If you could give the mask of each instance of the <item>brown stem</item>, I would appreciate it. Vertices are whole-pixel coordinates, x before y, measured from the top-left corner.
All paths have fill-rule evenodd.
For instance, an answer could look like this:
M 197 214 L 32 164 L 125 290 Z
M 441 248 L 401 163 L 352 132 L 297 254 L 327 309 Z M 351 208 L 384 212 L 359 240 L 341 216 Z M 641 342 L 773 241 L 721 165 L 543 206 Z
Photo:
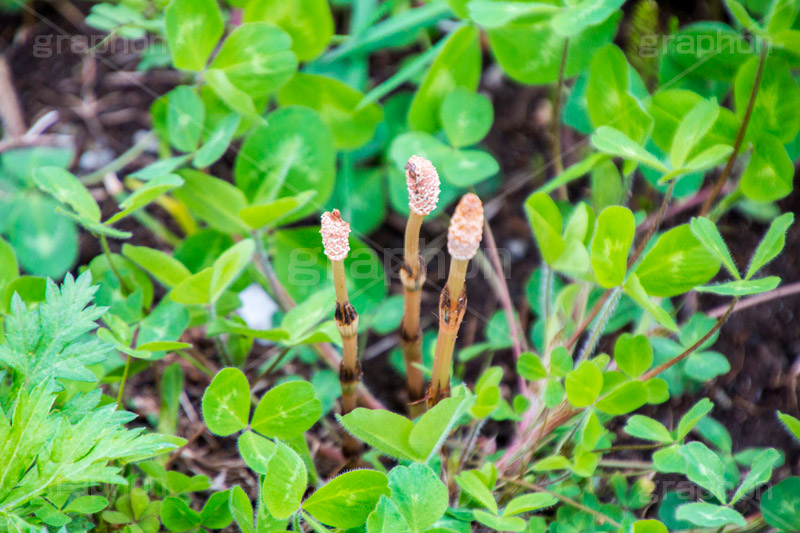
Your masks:
M 697 193 L 686 199 L 678 201 L 669 206 L 663 216 L 662 221 L 669 220 L 682 213 L 702 205 L 709 196 L 714 185 L 710 185 L 699 191 Z M 655 220 L 657 213 L 651 213 L 641 225 L 637 227 L 636 232 L 639 233 L 651 227 L 652 222 Z M 726 192 L 727 187 L 723 187 L 723 193 Z
M 661 448 L 667 446 L 668 444 L 659 443 L 657 444 L 649 444 L 627 445 L 620 445 L 602 449 L 596 449 L 591 452 L 593 453 L 612 453 L 616 451 L 641 450 L 648 450 Z
M 733 311 L 734 313 L 773 300 L 800 293 L 800 282 L 796 282 L 780 288 L 764 293 L 752 296 L 738 302 Z M 724 315 L 728 307 L 727 304 L 713 309 L 706 314 L 714 319 Z
M 266 252 L 263 248 L 257 246 L 256 265 L 266 277 L 273 291 L 277 295 L 282 295 L 278 300 L 283 310 L 288 311 L 296 306 L 294 301 L 274 274 L 266 258 Z M 318 343 L 311 346 L 317 353 L 332 369 L 337 370 L 341 367 L 342 359 L 332 345 L 328 343 Z M 367 408 L 385 410 L 386 408 L 380 401 L 361 384 L 358 386 L 358 397 Z
M 264 246 L 262 233 L 254 232 L 253 237 L 256 244 L 256 263 L 267 279 L 275 298 L 284 311 L 288 311 L 296 306 L 294 299 L 288 293 L 278 279 L 268 259 L 267 253 Z
M 431 383 L 429 388 L 427 401 L 430 408 L 443 399 L 449 397 L 450 391 L 450 371 L 457 333 L 465 314 L 467 300 L 465 286 L 465 276 L 469 261 L 454 258 L 451 263 L 449 276 L 445 288 L 441 291 L 439 307 L 439 327 Z
M 174 463 L 178 458 L 184 450 L 185 450 L 198 440 L 201 435 L 206 431 L 207 427 L 205 422 L 201 422 L 200 426 L 187 440 L 185 444 L 176 449 L 171 452 L 165 466 L 168 470 Z
M 537 450 L 528 443 L 532 442 L 539 443 L 544 442 L 545 438 L 568 421 L 580 411 L 575 409 L 565 400 L 561 404 L 550 410 L 542 422 L 534 427 L 532 423 L 525 427 L 518 438 L 507 448 L 504 454 L 497 462 L 497 467 L 501 474 L 510 470 L 519 461 L 519 455 L 529 451 L 531 457 Z
M 718 331 L 731 314 L 738 300 L 734 298 L 724 314 L 710 330 L 699 340 L 689 348 L 674 358 L 644 374 L 638 379 L 643 382 L 653 378 L 665 370 L 683 360 L 705 343 L 714 333 Z M 566 401 L 556 408 L 554 416 L 546 421 L 532 433 L 539 440 L 553 432 L 579 413 L 579 410 L 572 408 L 570 404 Z M 497 466 L 502 474 L 515 464 L 517 454 L 526 447 L 527 439 L 519 439 L 510 447 L 506 451 L 503 457 L 498 461 Z
M 768 46 L 762 44 L 762 49 L 756 75 L 749 99 L 745 114 L 735 140 L 732 152 L 727 161 L 726 165 L 714 185 L 713 189 L 704 203 L 699 214 L 700 216 L 704 216 L 708 214 L 716 198 L 719 194 L 730 175 L 744 139 L 746 131 L 750 121 L 763 73 L 768 52 Z
M 632 255 L 628 260 L 627 267 L 629 269 L 633 266 L 640 256 L 659 227 L 667 208 L 669 202 L 672 196 L 674 190 L 675 184 L 677 180 L 673 179 L 670 183 L 669 187 L 664 197 L 661 205 L 645 236 L 642 239 Z
M 566 347 L 569 349 L 575 345 L 583 333 L 588 327 L 602 308 L 605 303 L 611 295 L 611 291 L 607 290 L 601 297 L 593 307 L 589 314 L 585 317 L 583 321 L 567 342 Z
M 657 230 L 660 224 L 672 194 L 675 182 L 673 181 L 670 186 L 655 217 L 647 233 L 628 262 L 628 269 L 632 266 Z M 614 290 L 606 290 L 567 342 L 566 346 L 569 350 L 574 346 L 604 306 Z M 547 435 L 562 423 L 572 417 L 575 411 L 561 409 L 562 414 L 557 414 L 555 418 L 546 422 L 546 426 L 533 433 L 538 440 Z M 523 434 L 512 446 L 499 464 L 505 465 L 513 456 L 518 448 L 525 447 L 524 429 Z M 556 426 L 552 425 L 555 420 Z
M 339 369 L 342 361 L 338 354 L 333 346 L 327 343 L 322 343 L 313 345 L 315 350 L 325 361 L 332 369 Z M 379 400 L 361 383 L 358 385 L 358 397 L 361 401 L 363 405 L 371 409 L 387 410 L 386 406 Z
M 420 365 L 422 361 L 422 331 L 420 323 L 421 290 L 426 278 L 425 265 L 419 254 L 419 233 L 423 216 L 412 212 L 408 220 L 405 237 L 405 255 L 404 262 L 400 275 L 404 288 L 404 316 L 401 324 L 400 337 L 406 365 L 407 383 L 409 398 L 409 415 L 413 418 L 423 413 L 425 408 L 424 395 L 424 377 Z
M 509 327 L 509 331 L 512 342 L 512 350 L 516 359 L 519 358 L 523 350 L 527 350 L 526 342 L 524 338 L 520 336 L 518 328 L 518 323 L 514 313 L 514 309 L 509 290 L 500 260 L 496 244 L 492 230 L 487 221 L 484 224 L 484 236 L 486 240 L 486 249 L 496 277 L 498 282 L 498 296 L 501 304 L 504 310 Z
M 514 355 L 515 361 L 518 361 L 523 350 L 523 344 L 525 340 L 520 338 L 517 319 L 504 273 L 497 249 L 496 242 L 490 226 L 486 220 L 484 223 L 484 236 L 486 243 L 486 247 L 488 256 L 494 271 L 494 276 L 496 280 L 497 295 L 505 314 L 509 329 L 509 333 L 512 343 L 512 351 Z M 524 395 L 527 391 L 527 386 L 523 377 L 519 376 L 519 382 L 520 390 Z
M 332 261 L 334 282 L 336 293 L 336 304 L 335 319 L 343 344 L 343 356 L 339 376 L 342 395 L 342 415 L 346 415 L 354 410 L 357 406 L 357 390 L 361 380 L 361 368 L 358 358 L 358 339 L 357 335 L 359 318 L 357 312 L 350 303 L 346 283 L 344 265 L 344 261 Z M 343 447 L 344 456 L 352 458 L 359 454 L 360 442 L 348 433 L 345 433 Z
M 677 356 L 650 370 L 639 378 L 640 381 L 645 382 L 678 363 L 690 355 L 706 342 L 714 333 L 720 329 L 724 322 L 728 319 L 737 303 L 738 298 L 734 298 L 731 302 L 723 316 L 719 318 L 713 327 L 700 339 L 690 347 Z
M 506 477 L 500 477 L 503 481 L 537 492 L 542 492 L 550 495 L 562 502 L 570 506 L 587 513 L 597 518 L 599 525 L 607 523 L 617 528 L 622 528 L 621 524 L 612 518 L 598 511 L 585 506 L 570 498 L 559 493 L 548 490 L 540 485 L 529 483 Z

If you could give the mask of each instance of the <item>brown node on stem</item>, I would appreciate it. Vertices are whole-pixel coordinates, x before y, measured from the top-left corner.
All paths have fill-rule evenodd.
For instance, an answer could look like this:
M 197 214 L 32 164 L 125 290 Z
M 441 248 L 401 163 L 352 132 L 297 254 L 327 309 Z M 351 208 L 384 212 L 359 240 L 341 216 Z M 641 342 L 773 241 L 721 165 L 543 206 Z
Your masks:
M 417 257 L 417 266 L 415 270 L 405 259 L 400 271 L 400 279 L 404 289 L 411 291 L 419 291 L 426 280 L 426 265 L 421 255 Z
M 466 310 L 467 300 L 466 287 L 464 286 L 459 297 L 455 302 L 451 299 L 449 287 L 445 286 L 440 295 L 440 322 L 444 323 L 445 325 L 458 328 L 463 320 Z
M 352 334 L 357 333 L 358 318 L 358 314 L 350 303 L 349 300 L 343 304 L 336 302 L 335 319 L 337 323 L 337 326 L 344 336 L 351 336 L 346 334 L 341 330 L 345 327 L 348 330 L 352 329 Z
M 347 388 L 349 393 L 355 390 L 360 382 L 363 375 L 362 367 L 360 362 L 356 362 L 355 368 L 348 366 L 341 365 L 339 375 L 340 383 L 343 388 Z
M 431 408 L 436 405 L 441 401 L 450 397 L 451 395 L 451 391 L 449 381 L 445 387 L 434 387 L 433 381 L 428 391 L 427 402 L 427 407 Z
M 342 219 L 338 208 L 322 214 L 320 231 L 326 256 L 331 259 L 336 297 L 335 320 L 343 342 L 343 353 L 339 376 L 342 393 L 342 414 L 346 415 L 357 407 L 357 389 L 361 380 L 362 372 L 358 356 L 357 332 L 358 328 L 358 314 L 350 303 L 347 288 L 344 261 L 349 251 L 349 241 L 350 225 Z M 343 454 L 351 460 L 357 458 L 361 448 L 360 443 L 350 434 L 345 433 L 343 443 Z

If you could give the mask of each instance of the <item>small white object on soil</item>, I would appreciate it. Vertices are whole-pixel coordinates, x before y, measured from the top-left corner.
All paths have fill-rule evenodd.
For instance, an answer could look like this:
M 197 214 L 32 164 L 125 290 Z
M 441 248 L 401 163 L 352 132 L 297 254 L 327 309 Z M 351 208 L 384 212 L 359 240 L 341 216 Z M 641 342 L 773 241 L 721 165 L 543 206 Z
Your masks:
M 246 323 L 249 328 L 265 330 L 273 328 L 273 317 L 275 313 L 279 308 L 277 304 L 262 287 L 255 283 L 250 285 L 239 294 L 242 305 L 237 311 Z M 256 339 L 256 342 L 267 344 L 272 342 Z

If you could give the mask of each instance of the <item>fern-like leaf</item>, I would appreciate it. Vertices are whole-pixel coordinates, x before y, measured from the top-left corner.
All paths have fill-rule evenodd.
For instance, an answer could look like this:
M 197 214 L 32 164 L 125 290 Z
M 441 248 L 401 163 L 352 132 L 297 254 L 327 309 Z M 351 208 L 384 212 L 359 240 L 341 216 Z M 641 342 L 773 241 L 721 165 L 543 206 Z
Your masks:
M 0 345 L 0 365 L 8 368 L 13 379 L 10 397 L 0 403 L 0 531 L 10 530 L 31 531 L 27 526 L 38 523 L 33 516 L 54 491 L 64 494 L 98 483 L 127 484 L 121 473 L 121 465 L 174 449 L 176 445 L 162 435 L 144 432 L 144 428 L 128 429 L 124 426 L 136 417 L 133 413 L 117 410 L 114 404 L 102 404 L 102 394 L 99 388 L 86 393 L 78 393 L 61 406 L 53 407 L 59 388 L 57 377 L 94 382 L 96 377 L 87 367 L 104 360 L 110 347 L 91 333 L 105 309 L 91 304 L 95 290 L 88 272 L 75 279 L 68 275 L 61 287 L 48 280 L 46 300 L 35 309 L 30 309 L 15 295 L 12 314 L 5 321 L 5 342 Z M 0 384 L 5 379 L 0 367 Z
M 111 346 L 95 338 L 90 340 L 79 340 L 82 336 L 96 328 L 96 320 L 107 310 L 90 304 L 97 288 L 91 285 L 91 274 L 87 271 L 75 280 L 68 274 L 60 289 L 53 280 L 48 280 L 45 301 L 36 309 L 29 309 L 19 296 L 15 295 L 12 301 L 12 312 L 5 320 L 6 342 L 0 346 L 0 365 L 6 365 L 13 371 L 15 384 L 38 384 L 53 378 L 65 378 L 81 381 L 96 381 L 96 376 L 86 367 L 104 361 Z

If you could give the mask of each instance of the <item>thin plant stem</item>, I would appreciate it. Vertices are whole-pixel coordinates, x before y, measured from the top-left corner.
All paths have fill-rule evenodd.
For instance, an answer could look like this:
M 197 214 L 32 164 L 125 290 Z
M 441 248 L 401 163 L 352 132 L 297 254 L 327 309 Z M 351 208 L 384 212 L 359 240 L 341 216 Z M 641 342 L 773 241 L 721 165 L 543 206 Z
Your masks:
M 553 125 L 552 135 L 554 168 L 557 175 L 563 173 L 563 165 L 561 153 L 561 140 L 560 117 L 560 112 L 563 88 L 564 89 L 566 64 L 568 53 L 569 43 L 569 39 L 565 39 L 563 45 L 559 71 L 558 81 L 554 100 L 552 121 Z M 562 185 L 559 189 L 559 197 L 563 200 L 568 200 L 566 185 Z
M 297 305 L 274 274 L 270 266 L 269 260 L 263 247 L 260 242 L 256 239 L 256 249 L 257 251 L 255 264 L 258 271 L 266 278 L 271 290 L 274 295 L 283 295 L 283 297 L 277 297 L 278 303 L 281 307 L 283 311 L 289 311 Z M 341 363 L 341 358 L 335 349 L 328 343 L 317 343 L 310 346 L 333 370 L 339 370 Z M 385 405 L 381 402 L 362 385 L 359 385 L 358 394 L 359 398 L 364 405 L 372 409 L 377 409 L 386 410 Z
M 800 282 L 796 282 L 771 291 L 749 297 L 739 301 L 734 308 L 733 313 L 738 312 L 757 305 L 770 301 L 788 296 L 800 293 Z M 713 318 L 718 318 L 726 313 L 728 305 L 724 305 L 713 309 L 706 314 Z
M 234 366 L 232 358 L 229 355 L 219 335 L 214 335 L 213 340 L 215 345 L 218 353 L 223 360 L 227 366 Z M 216 302 L 212 302 L 207 308 L 209 313 L 210 322 L 214 322 L 217 318 L 216 307 Z
M 465 278 L 469 260 L 452 258 L 448 279 L 440 297 L 439 312 L 439 328 L 434 359 L 431 382 L 428 395 L 428 404 L 431 408 L 444 398 L 449 397 L 450 389 L 450 371 L 457 334 L 465 313 L 466 305 Z
M 708 213 L 707 217 L 715 222 L 724 214 L 733 207 L 735 203 L 745 196 L 741 189 L 738 187 L 723 197 L 712 210 Z
M 141 224 L 157 237 L 170 246 L 174 248 L 178 246 L 183 240 L 175 234 L 160 221 L 145 211 L 141 210 L 135 212 L 131 215 Z
M 591 323 L 603 307 L 608 299 L 611 295 L 611 290 L 607 290 L 600 298 L 593 307 L 589 313 L 570 338 L 566 344 L 566 348 L 570 348 L 574 346 L 580 338 L 583 333 Z
M 332 265 L 336 299 L 335 321 L 343 343 L 343 355 L 340 367 L 339 377 L 342 394 L 342 415 L 347 415 L 357 407 L 357 388 L 361 381 L 361 369 L 358 357 L 358 337 L 357 333 L 359 318 L 357 313 L 350 303 L 347 287 L 343 260 L 332 260 Z M 345 457 L 356 458 L 360 449 L 360 443 L 349 433 L 345 433 L 344 437 L 343 450 Z
M 621 295 L 621 290 L 618 286 L 611 290 L 611 295 L 604 305 L 597 319 L 589 337 L 575 361 L 577 365 L 584 359 L 590 356 L 594 349 L 602 334 L 606 324 L 616 308 L 618 302 Z
M 120 287 L 125 294 L 129 294 L 132 292 L 116 267 L 112 259 L 113 257 L 109 247 L 107 239 L 105 235 L 101 233 L 100 238 L 101 246 L 110 268 L 112 272 L 120 283 Z
M 461 453 L 459 458 L 459 462 L 456 472 L 457 475 L 462 470 L 472 452 L 475 443 L 487 419 L 482 419 L 479 421 L 474 423 L 470 431 L 467 443 Z
M 200 436 L 206 431 L 207 427 L 205 422 L 200 422 L 200 427 L 189 437 L 184 445 L 176 449 L 171 452 L 167 461 L 165 464 L 165 468 L 169 469 L 174 463 L 185 449 L 186 449 L 199 439 Z
M 602 449 L 596 449 L 591 452 L 593 453 L 612 453 L 618 451 L 635 451 L 648 450 L 659 449 L 667 446 L 670 444 L 657 443 L 659 444 L 650 444 L 628 445 L 620 445 Z
M 541 441 L 542 436 L 541 431 L 538 431 L 535 438 L 526 453 L 520 458 L 518 472 L 515 479 L 521 479 L 526 473 L 526 467 L 530 465 Z M 546 425 L 548 417 L 550 413 L 550 409 L 545 406 L 539 418 L 543 419 L 541 426 Z M 533 428 L 533 423 L 531 423 L 526 427 L 526 431 Z M 524 442 L 524 440 L 521 436 L 520 442 Z
M 183 359 L 190 363 L 204 374 L 210 378 L 212 378 L 215 376 L 215 372 L 199 361 L 193 356 L 184 350 L 177 350 L 177 354 Z
M 549 490 L 540 485 L 526 482 L 505 477 L 500 477 L 503 481 L 537 492 L 542 492 L 550 495 L 562 502 L 570 506 L 587 513 L 597 518 L 600 524 L 608 523 L 617 528 L 622 528 L 621 524 L 612 518 L 598 511 L 585 506 L 570 498 L 561 494 Z
M 545 341 L 544 346 L 549 349 L 550 343 L 549 335 L 550 331 L 551 315 L 552 311 L 551 307 L 554 276 L 552 269 L 543 261 L 541 269 L 541 290 L 540 288 L 541 308 L 544 314 L 545 326 Z M 544 357 L 549 357 L 549 350 L 547 350 Z
M 115 173 L 124 168 L 138 158 L 154 140 L 155 136 L 152 131 L 140 138 L 139 141 L 106 165 L 80 178 L 81 182 L 85 185 L 92 185 L 101 182 L 108 173 Z
M 419 250 L 419 233 L 424 216 L 417 213 L 411 212 L 408 219 L 405 236 L 405 243 L 404 262 L 401 272 L 401 279 L 404 289 L 404 313 L 401 325 L 400 338 L 406 366 L 407 384 L 409 399 L 409 414 L 412 418 L 422 413 L 425 409 L 424 398 L 424 376 L 419 366 L 422 361 L 422 332 L 420 323 L 421 291 L 426 278 L 425 265 L 420 261 Z
M 678 363 L 690 355 L 704 344 L 713 334 L 717 332 L 732 313 L 735 306 L 739 298 L 734 298 L 723 315 L 719 318 L 715 324 L 707 333 L 691 346 L 678 355 L 647 372 L 639 378 L 639 381 L 645 382 Z
M 639 258 L 657 230 L 663 218 L 674 191 L 675 184 L 677 180 L 673 179 L 670 184 L 665 194 L 660 207 L 646 234 L 642 239 L 632 255 L 628 260 L 627 267 L 629 269 L 634 265 Z
M 735 162 L 741 148 L 752 114 L 759 89 L 768 53 L 769 48 L 766 44 L 762 43 L 762 48 L 756 74 L 749 98 L 745 114 L 733 145 L 733 150 L 729 157 L 723 170 L 714 185 L 713 189 L 704 203 L 700 211 L 700 216 L 704 216 L 708 214 L 717 196 L 718 196 L 731 173 Z
M 626 469 L 633 468 L 642 469 L 646 471 L 652 471 L 653 467 L 652 462 L 628 460 L 601 459 L 598 464 L 603 467 L 612 468 L 621 468 Z
M 259 373 L 258 378 L 270 375 L 277 367 L 285 357 L 291 350 L 291 347 L 285 347 L 275 356 L 272 362 L 263 372 Z
M 479 249 L 474 258 L 483 275 L 487 278 L 492 287 L 492 289 L 503 307 L 505 305 L 501 299 L 500 294 L 503 289 L 500 287 L 502 274 L 498 275 L 492 262 L 488 256 L 488 252 L 486 253 Z M 531 350 L 523 333 L 524 329 L 522 326 L 518 316 L 514 313 L 513 302 L 512 304 L 512 313 L 514 317 L 514 328 L 517 333 L 517 339 L 520 344 L 521 353 L 522 352 Z M 512 352 L 516 354 L 514 346 L 512 341 Z M 502 282 L 507 288 L 504 278 Z
M 498 298 L 504 311 L 509 329 L 509 333 L 512 343 L 512 350 L 515 360 L 518 361 L 523 350 L 524 339 L 520 338 L 516 316 L 514 312 L 513 304 L 500 260 L 494 236 L 488 221 L 484 221 L 484 236 L 486 243 L 487 254 L 494 270 L 494 274 L 497 281 L 496 287 L 497 287 Z M 523 394 L 527 393 L 527 386 L 523 378 L 519 375 L 519 386 Z
M 126 353 L 126 360 L 122 378 L 121 380 L 117 398 L 117 408 L 120 409 L 122 405 L 122 401 L 126 382 L 129 374 L 131 361 L 131 356 Z
M 267 253 L 263 243 L 263 233 L 259 231 L 255 231 L 252 235 L 256 245 L 256 264 L 267 279 L 272 292 L 279 305 L 286 311 L 296 306 L 294 301 L 279 281 L 272 267 Z
M 565 433 L 556 445 L 553 451 L 553 455 L 559 454 L 563 448 L 563 446 L 573 438 L 582 424 L 584 423 L 587 417 L 592 411 L 587 410 L 583 412 L 580 418 L 573 426 L 569 432 Z

